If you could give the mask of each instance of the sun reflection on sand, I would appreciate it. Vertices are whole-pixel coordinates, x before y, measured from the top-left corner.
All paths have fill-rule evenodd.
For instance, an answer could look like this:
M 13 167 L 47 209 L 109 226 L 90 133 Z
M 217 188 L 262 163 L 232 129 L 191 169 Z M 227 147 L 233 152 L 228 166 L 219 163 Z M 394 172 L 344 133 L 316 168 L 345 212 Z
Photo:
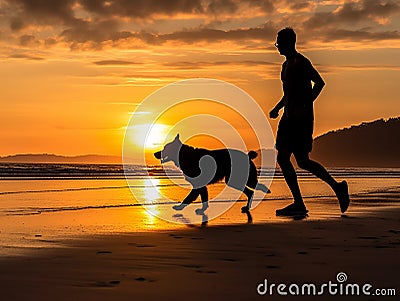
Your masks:
M 144 197 L 144 203 L 147 204 L 152 204 L 156 201 L 162 197 L 162 196 L 159 189 L 160 185 L 160 180 L 156 178 L 145 178 L 143 181 L 144 191 L 143 189 Z
M 153 203 L 162 197 L 159 190 L 160 180 L 156 178 L 148 178 L 143 180 L 144 188 L 144 208 L 143 213 L 145 217 L 145 223 L 147 227 L 153 227 L 158 220 L 157 217 L 159 214 L 158 205 Z

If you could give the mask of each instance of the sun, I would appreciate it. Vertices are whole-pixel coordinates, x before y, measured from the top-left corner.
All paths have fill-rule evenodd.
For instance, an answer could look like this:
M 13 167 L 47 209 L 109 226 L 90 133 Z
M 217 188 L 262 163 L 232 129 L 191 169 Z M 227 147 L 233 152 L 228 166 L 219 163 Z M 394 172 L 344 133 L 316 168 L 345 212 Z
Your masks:
M 131 137 L 134 143 L 139 147 L 152 150 L 160 148 L 164 143 L 167 137 L 168 133 L 170 129 L 170 126 L 165 124 L 159 123 L 152 124 L 143 124 L 135 126 L 133 131 Z
M 145 147 L 148 148 L 158 148 L 162 145 L 166 138 L 170 127 L 164 124 L 153 124 L 150 128 L 150 130 L 145 141 Z

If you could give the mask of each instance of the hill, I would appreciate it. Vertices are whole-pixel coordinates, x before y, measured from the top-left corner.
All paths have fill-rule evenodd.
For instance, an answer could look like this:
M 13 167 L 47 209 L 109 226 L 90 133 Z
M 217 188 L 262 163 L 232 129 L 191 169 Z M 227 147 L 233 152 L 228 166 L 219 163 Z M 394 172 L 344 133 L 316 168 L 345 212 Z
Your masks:
M 381 119 L 371 122 L 365 122 L 359 125 L 353 126 L 339 130 L 329 132 L 318 137 L 314 141 L 311 157 L 329 167 L 344 167 L 348 166 L 355 167 L 400 167 L 400 117 L 395 117 L 387 120 Z

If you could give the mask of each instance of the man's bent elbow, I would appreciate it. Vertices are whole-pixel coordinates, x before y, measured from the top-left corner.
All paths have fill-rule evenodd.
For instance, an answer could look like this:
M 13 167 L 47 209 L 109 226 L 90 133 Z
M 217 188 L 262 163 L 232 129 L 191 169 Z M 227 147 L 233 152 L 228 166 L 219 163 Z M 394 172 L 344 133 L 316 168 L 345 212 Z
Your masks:
M 320 91 L 322 91 L 323 87 L 324 89 L 325 83 L 322 79 L 321 81 L 317 82 L 314 87 Z

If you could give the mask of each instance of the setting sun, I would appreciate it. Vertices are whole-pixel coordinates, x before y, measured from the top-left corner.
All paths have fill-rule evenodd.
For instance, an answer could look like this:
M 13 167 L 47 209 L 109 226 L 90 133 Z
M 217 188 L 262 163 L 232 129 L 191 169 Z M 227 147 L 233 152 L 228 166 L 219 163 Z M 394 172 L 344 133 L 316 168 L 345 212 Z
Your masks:
M 160 148 L 166 140 L 170 126 L 164 124 L 160 124 L 156 123 L 157 124 L 144 124 L 136 126 L 132 132 L 131 138 L 136 146 L 141 147 L 152 150 Z

